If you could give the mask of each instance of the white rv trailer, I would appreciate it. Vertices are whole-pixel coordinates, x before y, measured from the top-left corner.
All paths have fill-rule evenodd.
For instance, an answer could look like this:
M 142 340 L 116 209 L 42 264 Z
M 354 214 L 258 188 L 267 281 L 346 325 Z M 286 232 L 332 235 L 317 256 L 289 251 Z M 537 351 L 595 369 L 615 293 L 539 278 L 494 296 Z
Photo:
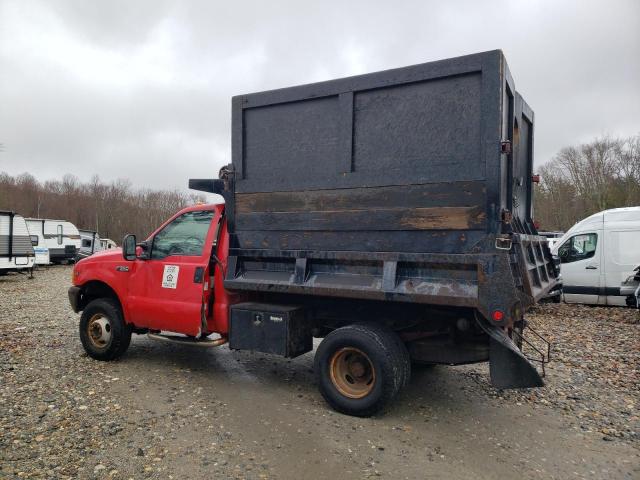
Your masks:
M 117 246 L 116 242 L 108 238 L 104 238 L 100 239 L 100 241 L 101 246 L 102 250 L 105 250 L 117 248 Z
M 30 222 L 26 221 L 35 255 L 35 265 L 49 265 L 50 263 L 49 250 L 46 244 L 42 231 L 41 225 L 40 221 L 37 225 L 30 224 Z
M 31 241 L 25 220 L 22 216 L 10 211 L 0 211 L 0 275 L 3 275 L 10 271 L 16 271 L 33 269 L 35 256 Z
M 78 230 L 75 225 L 70 222 L 64 220 L 42 219 L 28 218 L 27 223 L 30 231 L 34 234 L 41 234 L 44 240 L 44 244 L 49 250 L 50 261 L 53 263 L 59 263 L 75 261 L 76 257 L 81 245 L 80 235 Z
M 94 253 L 102 250 L 100 237 L 97 232 L 89 230 L 83 229 L 79 229 L 81 240 L 81 245 L 78 254 L 78 259 L 85 258 L 92 255 Z
M 560 238 L 552 250 L 552 254 L 560 256 L 564 298 L 567 303 L 580 303 L 623 306 L 627 303 L 620 291 L 621 284 L 632 274 L 634 269 L 640 262 L 640 206 L 606 210 L 595 214 L 577 223 Z

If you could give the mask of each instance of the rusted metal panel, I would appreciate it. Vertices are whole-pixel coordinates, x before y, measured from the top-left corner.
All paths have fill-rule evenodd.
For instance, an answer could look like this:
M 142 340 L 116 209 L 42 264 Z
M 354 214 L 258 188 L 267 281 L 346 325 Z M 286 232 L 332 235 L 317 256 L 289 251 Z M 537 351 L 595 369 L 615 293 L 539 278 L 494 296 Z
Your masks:
M 306 212 L 261 212 L 238 215 L 236 219 L 236 227 L 238 231 L 328 231 L 362 231 L 377 232 L 399 230 L 403 231 L 416 230 L 420 231 L 439 230 L 483 230 L 486 226 L 486 214 L 481 206 L 468 207 L 390 208 L 312 211 Z
M 485 204 L 485 182 L 472 181 L 470 182 L 443 182 L 418 185 L 410 184 L 400 186 L 370 187 L 335 189 L 246 193 L 236 193 L 234 198 L 237 215 L 262 212 L 296 212 L 319 211 L 335 211 L 359 209 L 432 207 L 453 207 L 476 206 Z

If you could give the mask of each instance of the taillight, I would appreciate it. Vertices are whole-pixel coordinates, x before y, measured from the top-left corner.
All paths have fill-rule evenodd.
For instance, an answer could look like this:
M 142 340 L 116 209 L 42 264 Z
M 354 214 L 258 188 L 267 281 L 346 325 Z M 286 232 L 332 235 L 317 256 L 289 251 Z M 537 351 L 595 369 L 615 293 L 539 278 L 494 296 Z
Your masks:
M 500 310 L 494 310 L 492 314 L 492 319 L 497 322 L 498 322 L 502 321 L 504 317 L 504 313 Z

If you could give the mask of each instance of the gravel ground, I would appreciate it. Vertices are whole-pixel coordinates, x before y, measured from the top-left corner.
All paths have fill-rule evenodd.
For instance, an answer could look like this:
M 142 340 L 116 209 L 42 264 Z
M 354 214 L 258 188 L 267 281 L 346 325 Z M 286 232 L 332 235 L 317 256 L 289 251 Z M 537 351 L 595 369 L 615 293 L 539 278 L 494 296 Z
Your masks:
M 640 439 L 640 327 L 640 312 L 631 309 L 598 307 L 573 304 L 542 304 L 533 309 L 527 317 L 531 326 L 552 343 L 551 362 L 547 367 L 546 387 L 540 389 L 499 391 L 490 386 L 486 366 L 474 366 L 468 374 L 476 380 L 490 396 L 517 402 L 527 402 L 535 406 L 550 406 L 562 412 L 571 426 L 576 426 L 585 431 L 600 433 L 605 441 L 623 440 L 638 446 Z M 532 351 L 525 346 L 525 353 L 535 355 Z M 528 339 L 534 341 L 529 334 Z
M 521 391 L 498 391 L 489 386 L 487 365 L 415 369 L 411 384 L 387 414 L 371 419 L 347 418 L 328 409 L 314 386 L 311 353 L 293 360 L 221 349 L 203 350 L 152 342 L 144 337 L 134 337 L 131 348 L 119 362 L 94 362 L 83 353 L 77 334 L 78 315 L 71 312 L 66 296 L 71 267 L 54 267 L 37 272 L 34 280 L 18 274 L 0 278 L 0 478 L 328 478 L 563 478 L 640 478 L 640 373 L 640 328 L 638 313 L 628 309 L 557 305 L 542 305 L 529 315 L 531 325 L 554 343 L 552 363 L 547 368 L 547 387 Z

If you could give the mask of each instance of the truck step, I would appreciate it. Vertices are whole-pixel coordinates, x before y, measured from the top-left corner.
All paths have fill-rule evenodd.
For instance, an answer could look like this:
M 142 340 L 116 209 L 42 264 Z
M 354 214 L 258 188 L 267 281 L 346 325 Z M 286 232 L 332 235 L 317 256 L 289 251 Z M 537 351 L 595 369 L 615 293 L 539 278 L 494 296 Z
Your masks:
M 196 339 L 192 337 L 186 337 L 171 335 L 165 335 L 152 333 L 148 333 L 147 337 L 153 340 L 169 343 L 179 344 L 202 347 L 216 347 L 224 344 L 228 341 L 227 337 L 222 337 L 215 339 L 210 339 L 206 337 L 203 339 Z

